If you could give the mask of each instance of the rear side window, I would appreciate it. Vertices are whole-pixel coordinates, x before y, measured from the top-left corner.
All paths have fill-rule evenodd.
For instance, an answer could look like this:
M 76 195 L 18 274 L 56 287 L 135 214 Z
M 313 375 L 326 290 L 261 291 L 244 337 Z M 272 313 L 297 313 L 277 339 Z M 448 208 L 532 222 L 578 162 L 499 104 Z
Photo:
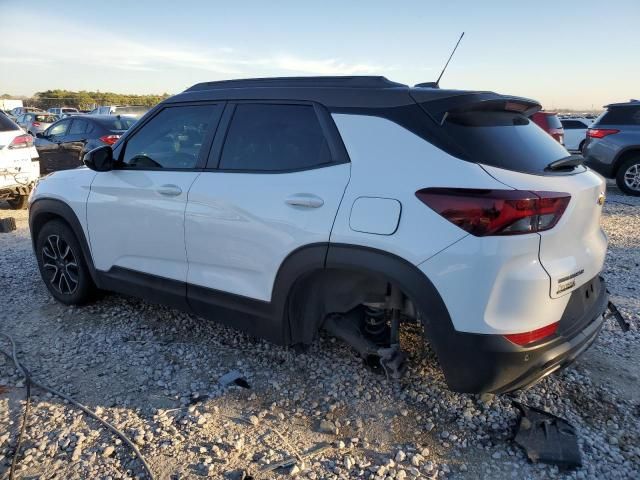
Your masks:
M 219 116 L 220 109 L 215 105 L 199 105 L 195 106 L 179 106 L 166 108 L 149 121 L 128 140 L 125 146 L 123 161 L 128 168 L 149 169 L 163 168 L 174 169 L 190 169 L 196 167 L 206 135 L 210 133 Z
M 528 173 L 542 173 L 551 162 L 569 156 L 563 146 L 524 115 L 510 112 L 473 111 L 449 115 L 444 125 L 446 131 L 455 143 L 462 148 L 471 161 L 500 168 Z
M 69 130 L 69 134 L 71 135 L 78 134 L 83 134 L 87 132 L 88 124 L 86 121 L 82 120 L 77 120 L 77 119 L 73 121 Z
M 640 125 L 640 107 L 615 107 L 607 110 L 600 118 L 597 122 L 598 125 Z
M 227 134 L 220 161 L 220 169 L 248 171 L 284 171 L 311 168 L 331 163 L 332 159 L 327 141 L 313 107 L 308 105 L 240 104 L 236 108 Z
M 0 113 L 0 131 L 4 132 L 9 131 L 19 130 L 19 127 L 12 121 L 3 113 Z

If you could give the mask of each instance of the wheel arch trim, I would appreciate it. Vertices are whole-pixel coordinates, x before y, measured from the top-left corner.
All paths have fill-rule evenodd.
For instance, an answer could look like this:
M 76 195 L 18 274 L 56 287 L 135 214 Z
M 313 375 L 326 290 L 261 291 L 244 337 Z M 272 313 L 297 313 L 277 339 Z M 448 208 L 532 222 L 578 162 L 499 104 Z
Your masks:
M 34 251 L 38 232 L 46 222 L 55 218 L 60 218 L 71 228 L 82 249 L 82 253 L 93 281 L 98 285 L 98 280 L 91 253 L 90 247 L 83 228 L 74 210 L 66 203 L 58 199 L 42 198 L 34 201 L 29 208 L 29 227 L 31 232 L 32 244 Z

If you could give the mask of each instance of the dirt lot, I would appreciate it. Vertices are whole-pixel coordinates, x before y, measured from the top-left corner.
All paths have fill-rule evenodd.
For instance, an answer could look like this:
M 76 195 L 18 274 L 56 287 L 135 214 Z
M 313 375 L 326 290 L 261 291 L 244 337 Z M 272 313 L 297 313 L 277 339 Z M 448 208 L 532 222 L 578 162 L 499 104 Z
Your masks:
M 295 476 L 312 479 L 387 478 L 640 478 L 640 298 L 640 201 L 612 193 L 605 208 L 604 226 L 611 242 L 604 274 L 614 299 L 633 326 L 625 335 L 611 318 L 594 346 L 572 367 L 549 377 L 529 390 L 510 397 L 479 397 L 448 392 L 433 355 L 416 327 L 405 327 L 401 340 L 411 356 L 411 369 L 397 385 L 366 369 L 350 349 L 322 334 L 307 353 L 297 353 L 248 337 L 226 327 L 159 306 L 116 295 L 108 295 L 88 307 L 67 308 L 52 301 L 40 279 L 32 253 L 25 212 L 12 212 L 0 203 L 0 217 L 17 216 L 18 231 L 0 235 L 0 330 L 11 334 L 19 344 L 19 356 L 35 378 L 74 397 L 126 432 L 139 446 L 157 478 L 243 478 L 243 470 L 256 478 Z M 144 478 L 141 464 L 115 436 L 68 404 L 36 388 L 17 478 L 78 479 Z M 584 467 L 564 473 L 553 467 L 531 464 L 510 439 L 517 416 L 511 398 L 546 409 L 571 421 L 579 431 Z M 0 480 L 7 474 L 20 420 L 25 385 L 12 363 L 0 355 Z M 266 472 L 267 466 L 326 443 L 329 448 L 295 467 Z M 220 387 L 218 378 L 231 370 L 240 370 L 252 388 Z M 0 340 L 0 348 L 8 352 L 9 344 Z

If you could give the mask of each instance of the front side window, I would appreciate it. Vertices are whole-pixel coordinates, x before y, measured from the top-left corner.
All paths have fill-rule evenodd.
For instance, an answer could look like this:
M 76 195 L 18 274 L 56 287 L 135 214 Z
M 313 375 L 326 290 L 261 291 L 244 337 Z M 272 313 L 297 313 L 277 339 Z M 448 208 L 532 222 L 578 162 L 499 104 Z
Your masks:
M 196 168 L 202 146 L 206 136 L 210 131 L 219 116 L 219 111 L 216 105 L 198 105 L 196 106 L 179 106 L 166 108 L 156 115 L 129 139 L 126 143 L 122 160 L 126 168 L 151 169 L 159 168 L 182 169 Z
M 64 121 L 56 124 L 51 127 L 48 132 L 48 136 L 61 136 L 66 134 L 67 129 L 69 125 L 69 121 Z
M 311 168 L 331 163 L 332 159 L 327 142 L 313 107 L 308 105 L 238 104 L 236 108 L 227 135 L 220 161 L 220 169 L 228 170 L 271 171 L 281 171 Z

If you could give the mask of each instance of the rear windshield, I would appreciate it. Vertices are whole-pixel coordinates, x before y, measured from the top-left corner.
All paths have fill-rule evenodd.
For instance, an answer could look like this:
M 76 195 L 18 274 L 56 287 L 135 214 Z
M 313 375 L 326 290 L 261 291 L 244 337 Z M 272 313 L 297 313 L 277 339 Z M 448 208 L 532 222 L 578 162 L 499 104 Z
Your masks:
M 475 111 L 449 115 L 444 125 L 445 129 L 450 136 L 465 152 L 472 161 L 500 168 L 528 173 L 542 173 L 551 162 L 567 157 L 568 153 L 563 146 L 528 118 L 521 114 L 509 112 Z
M 131 114 L 135 115 L 138 114 L 140 115 L 146 113 L 147 110 L 148 112 L 148 108 L 140 106 L 128 106 L 126 107 L 116 107 L 115 111 L 119 114 Z
M 103 127 L 108 130 L 128 130 L 136 121 L 136 119 L 128 117 L 122 117 L 114 116 L 110 118 L 105 118 L 97 119 L 96 122 Z
M 53 123 L 57 121 L 58 119 L 59 118 L 53 115 L 36 115 L 35 117 L 35 121 L 39 122 L 48 123 Z
M 547 119 L 548 128 L 553 129 L 561 129 L 563 128 L 562 124 L 557 115 L 546 115 Z
M 73 108 L 62 108 L 62 113 L 77 113 L 78 111 L 77 109 Z
M 640 125 L 640 107 L 626 107 L 616 107 L 610 108 L 600 116 L 596 123 L 599 125 Z
M 0 131 L 2 132 L 18 130 L 20 129 L 18 125 L 8 118 L 5 114 L 0 112 Z

